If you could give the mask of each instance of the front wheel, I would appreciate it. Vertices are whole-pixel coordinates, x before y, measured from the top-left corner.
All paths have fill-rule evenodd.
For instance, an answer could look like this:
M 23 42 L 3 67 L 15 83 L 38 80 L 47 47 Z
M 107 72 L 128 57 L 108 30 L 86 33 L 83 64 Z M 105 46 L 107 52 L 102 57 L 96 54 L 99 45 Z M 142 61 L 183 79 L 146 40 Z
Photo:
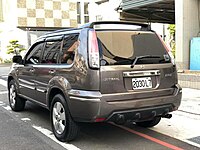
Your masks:
M 50 112 L 50 117 L 52 128 L 54 134 L 57 139 L 64 142 L 66 141 L 68 142 L 73 140 L 77 137 L 79 130 L 79 129 L 78 125 L 74 122 L 71 116 L 65 99 L 61 94 L 56 94 L 58 95 L 55 95 L 52 101 Z
M 160 122 L 161 118 L 162 117 L 154 117 L 152 120 L 140 122 L 136 122 L 136 125 L 143 127 L 152 127 L 156 125 Z
M 15 81 L 13 80 L 12 79 L 9 83 L 8 92 L 9 102 L 10 106 L 13 111 L 20 111 L 24 110 L 25 106 L 25 102 L 26 102 L 23 98 L 19 97 L 17 93 Z

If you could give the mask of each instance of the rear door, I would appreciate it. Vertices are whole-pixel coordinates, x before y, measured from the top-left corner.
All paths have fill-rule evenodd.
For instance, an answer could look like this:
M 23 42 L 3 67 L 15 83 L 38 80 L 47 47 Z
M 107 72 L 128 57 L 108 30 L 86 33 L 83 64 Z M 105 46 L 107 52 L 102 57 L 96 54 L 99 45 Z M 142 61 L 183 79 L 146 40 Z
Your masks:
M 98 43 L 100 52 L 101 74 L 101 85 L 100 89 L 102 94 L 123 94 L 134 93 L 134 98 L 138 99 L 143 98 L 153 97 L 160 96 L 169 95 L 173 93 L 173 87 L 177 80 L 176 75 L 175 69 L 171 63 L 171 59 L 162 43 L 158 37 L 154 32 L 144 31 L 133 31 L 107 30 L 102 31 L 97 31 Z M 114 101 L 118 99 L 113 99 Z

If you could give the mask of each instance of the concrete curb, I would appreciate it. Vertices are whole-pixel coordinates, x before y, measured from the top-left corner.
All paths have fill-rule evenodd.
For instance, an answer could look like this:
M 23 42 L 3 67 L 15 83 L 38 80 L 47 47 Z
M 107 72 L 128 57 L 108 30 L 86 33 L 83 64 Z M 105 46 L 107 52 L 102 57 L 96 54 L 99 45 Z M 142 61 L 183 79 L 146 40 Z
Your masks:
M 198 73 L 191 74 L 189 73 L 179 73 L 178 76 L 179 84 L 182 85 L 180 86 L 184 88 L 188 88 L 199 89 L 200 91 L 200 72 Z
M 12 66 L 12 63 L 0 63 L 0 67 L 7 67 Z

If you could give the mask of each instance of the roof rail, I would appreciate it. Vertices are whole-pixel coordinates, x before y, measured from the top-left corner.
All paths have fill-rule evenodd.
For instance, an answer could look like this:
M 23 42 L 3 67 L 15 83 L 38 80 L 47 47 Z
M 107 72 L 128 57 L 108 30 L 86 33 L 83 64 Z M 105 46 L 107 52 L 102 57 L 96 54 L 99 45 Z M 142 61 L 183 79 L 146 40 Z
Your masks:
M 81 28 L 94 28 L 95 25 L 98 25 L 105 24 L 103 25 L 108 24 L 118 24 L 121 25 L 119 24 L 124 25 L 134 25 L 141 26 L 142 29 L 151 30 L 151 26 L 148 24 L 138 23 L 126 21 L 96 21 L 98 22 L 94 22 L 88 23 L 80 27 Z
M 65 28 L 67 29 L 62 29 L 48 32 L 43 35 L 49 35 L 50 34 L 62 32 L 67 31 L 75 30 L 79 30 L 81 28 Z

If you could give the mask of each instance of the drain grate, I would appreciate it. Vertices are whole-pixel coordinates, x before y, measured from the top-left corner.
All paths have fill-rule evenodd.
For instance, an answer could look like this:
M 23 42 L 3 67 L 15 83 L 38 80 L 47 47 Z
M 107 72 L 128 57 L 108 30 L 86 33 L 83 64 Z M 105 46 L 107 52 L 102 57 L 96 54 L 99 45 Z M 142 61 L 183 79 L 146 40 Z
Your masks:
M 197 137 L 196 137 L 189 139 L 188 140 L 198 144 L 200 144 L 200 136 L 199 136 Z

